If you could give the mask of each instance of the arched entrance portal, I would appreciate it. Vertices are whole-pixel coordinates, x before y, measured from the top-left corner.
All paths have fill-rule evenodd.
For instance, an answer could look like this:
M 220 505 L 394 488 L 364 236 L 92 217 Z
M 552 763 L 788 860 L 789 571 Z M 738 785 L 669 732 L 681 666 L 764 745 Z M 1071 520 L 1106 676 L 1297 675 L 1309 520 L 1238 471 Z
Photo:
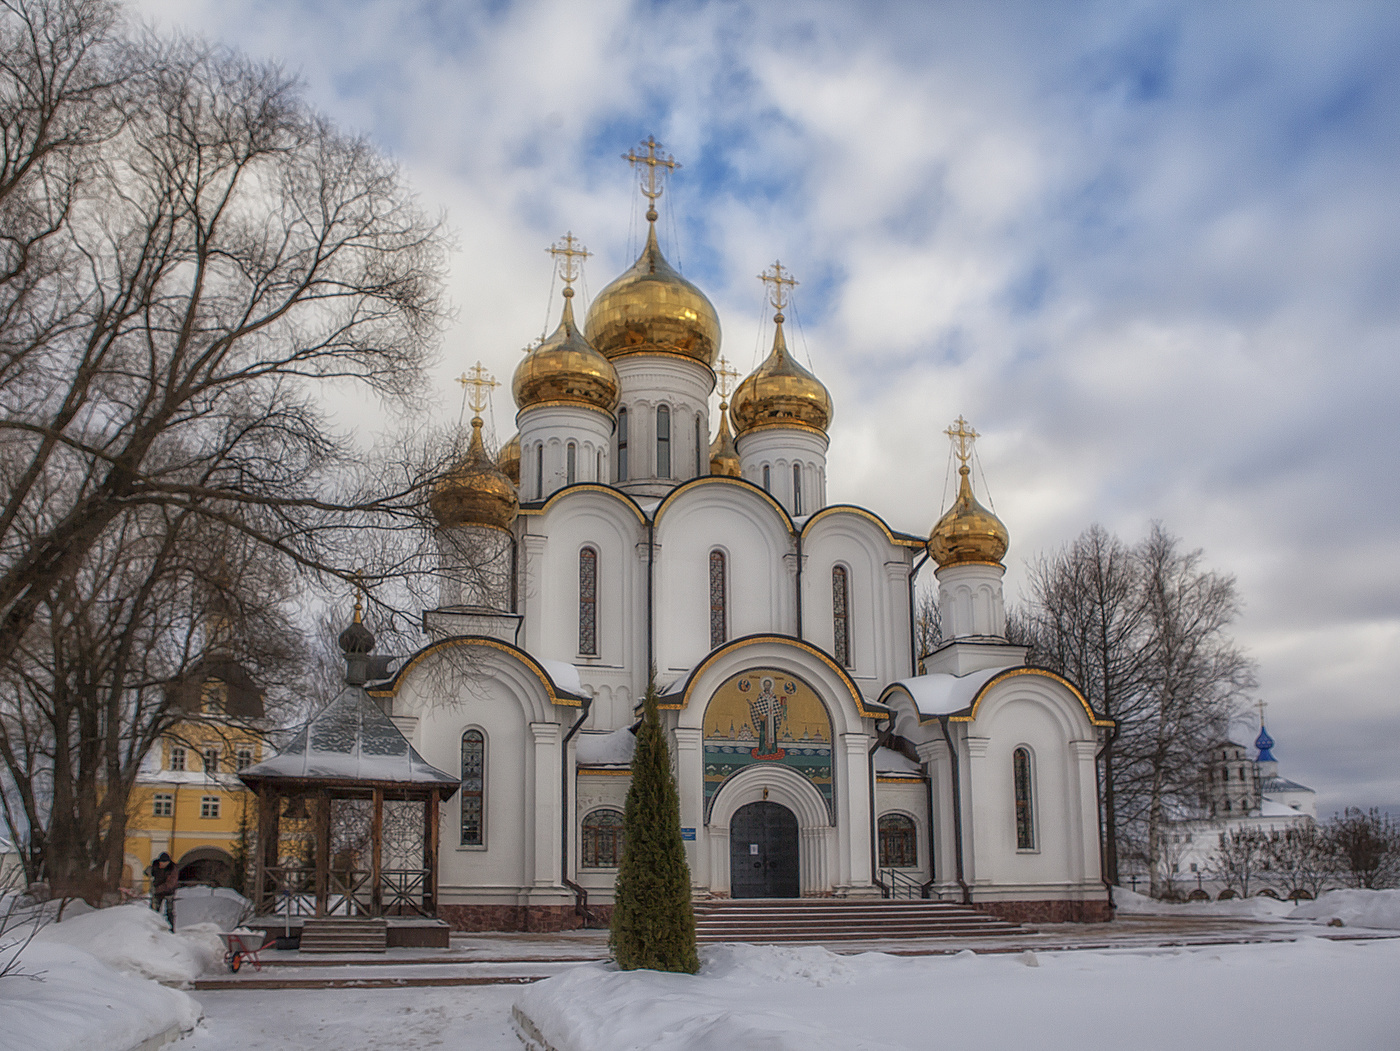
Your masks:
M 800 896 L 798 820 L 792 811 L 777 803 L 758 801 L 740 807 L 730 820 L 731 894 L 732 898 L 794 898 Z

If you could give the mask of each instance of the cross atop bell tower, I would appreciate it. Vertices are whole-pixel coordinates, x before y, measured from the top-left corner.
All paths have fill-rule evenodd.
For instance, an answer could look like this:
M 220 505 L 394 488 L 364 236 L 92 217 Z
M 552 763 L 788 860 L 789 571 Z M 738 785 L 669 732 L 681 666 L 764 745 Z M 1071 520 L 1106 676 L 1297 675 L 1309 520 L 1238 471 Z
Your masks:
M 741 375 L 722 355 L 717 364 L 715 371 L 719 393 L 722 402 L 726 402 L 733 388 L 733 382 Z M 722 409 L 728 406 L 722 405 Z
M 654 202 L 663 193 L 662 180 L 665 175 L 682 167 L 670 154 L 659 154 L 662 144 L 656 141 L 651 135 L 639 145 L 646 150 L 646 154 L 639 154 L 636 148 L 623 155 L 623 159 L 629 162 L 639 174 L 641 185 L 641 191 L 648 199 L 649 203 L 646 217 L 649 222 L 655 222 L 658 217 Z
M 955 423 L 944 432 L 954 444 L 956 453 L 962 468 L 966 468 L 972 455 L 973 444 L 980 435 L 967 422 L 963 417 L 959 416 Z
M 487 371 L 479 360 L 468 372 L 465 372 L 455 380 L 464 387 L 468 405 L 477 416 L 487 405 L 491 390 L 500 385 Z
M 545 250 L 555 258 L 559 274 L 565 285 L 564 298 L 572 298 L 573 294 L 572 284 L 580 275 L 582 261 L 592 255 L 570 231 L 558 242 Z
M 768 289 L 769 300 L 775 311 L 780 312 L 777 320 L 782 321 L 781 312 L 789 302 L 789 291 L 800 283 L 791 276 L 791 271 L 786 269 L 780 262 L 775 260 L 774 264 L 758 276 Z

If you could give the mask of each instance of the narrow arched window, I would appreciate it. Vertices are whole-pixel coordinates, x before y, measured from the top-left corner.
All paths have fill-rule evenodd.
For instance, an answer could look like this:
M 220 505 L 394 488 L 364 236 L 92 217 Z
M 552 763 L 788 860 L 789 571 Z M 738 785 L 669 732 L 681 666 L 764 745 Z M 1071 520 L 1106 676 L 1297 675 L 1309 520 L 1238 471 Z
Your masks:
M 695 477 L 699 477 L 705 474 L 705 463 L 708 444 L 705 440 L 705 435 L 701 415 L 697 414 L 695 418 Z
M 803 514 L 803 508 L 801 496 L 801 480 L 800 465 L 794 464 L 792 468 L 793 496 L 793 512 L 794 516 L 799 516 Z
M 712 650 L 726 642 L 727 627 L 726 590 L 726 560 L 723 552 L 715 550 L 710 553 L 709 564 L 710 626 L 710 643 Z
M 834 653 L 838 663 L 845 667 L 851 667 L 851 656 L 849 614 L 849 593 L 847 572 L 844 566 L 835 566 L 832 571 L 832 597 L 833 607 Z
M 484 735 L 480 730 L 470 729 L 463 733 L 461 741 L 461 781 L 459 794 L 461 810 L 461 846 L 484 846 L 484 832 L 485 740 Z
M 581 866 L 587 868 L 610 868 L 619 866 L 623 850 L 623 813 L 614 809 L 599 809 L 591 812 L 584 818 L 581 831 Z
M 575 483 L 577 479 L 577 448 L 575 443 L 569 442 L 566 448 L 566 484 L 571 485 Z
M 543 443 L 536 445 L 535 494 L 537 500 L 543 499 L 543 475 L 544 471 L 543 458 Z
M 1035 834 L 1033 808 L 1033 791 L 1031 757 L 1027 748 L 1016 748 L 1013 754 L 1013 764 L 1017 850 L 1035 850 Z
M 604 481 L 603 468 L 603 454 L 600 449 L 596 455 L 596 469 L 594 479 L 601 483 Z
M 766 492 L 771 492 L 771 483 L 770 468 L 768 465 L 764 465 L 762 471 L 762 486 Z
M 885 868 L 911 868 L 917 866 L 917 835 L 915 823 L 910 817 L 902 814 L 885 814 L 878 821 L 879 866 Z
M 617 481 L 622 482 L 627 480 L 628 474 L 628 428 L 629 416 L 627 408 L 619 408 L 617 416 L 618 451 L 617 460 Z
M 596 608 L 597 604 L 597 551 L 590 547 L 583 547 L 579 555 L 579 654 L 597 656 Z
M 671 442 L 670 411 L 668 407 L 664 405 L 659 407 L 656 412 L 656 477 L 661 478 L 669 478 L 671 474 Z

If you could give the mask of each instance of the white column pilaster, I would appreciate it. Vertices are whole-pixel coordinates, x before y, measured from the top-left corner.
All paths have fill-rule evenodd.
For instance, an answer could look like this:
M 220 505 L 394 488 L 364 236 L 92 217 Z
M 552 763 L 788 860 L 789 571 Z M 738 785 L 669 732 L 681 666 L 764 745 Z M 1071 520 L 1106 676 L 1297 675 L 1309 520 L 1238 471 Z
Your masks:
M 537 887 L 559 886 L 560 880 L 560 850 L 561 838 L 560 727 L 557 723 L 531 722 L 530 726 L 533 742 L 534 765 L 533 836 L 533 863 L 532 882 Z

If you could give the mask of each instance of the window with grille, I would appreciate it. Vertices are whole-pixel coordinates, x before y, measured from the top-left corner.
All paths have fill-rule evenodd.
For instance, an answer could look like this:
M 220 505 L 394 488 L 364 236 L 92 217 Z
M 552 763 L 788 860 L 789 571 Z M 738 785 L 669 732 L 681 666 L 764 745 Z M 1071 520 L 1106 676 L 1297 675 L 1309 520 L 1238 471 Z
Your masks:
M 1028 749 L 1023 747 L 1015 749 L 1013 757 L 1017 850 L 1035 850 L 1035 835 L 1033 805 L 1033 792 L 1031 759 Z
M 217 819 L 220 815 L 220 797 L 213 795 L 207 795 L 201 797 L 200 817 L 206 819 Z
M 207 748 L 202 751 L 205 772 L 210 774 L 217 773 L 219 769 L 219 749 Z
M 793 512 L 794 516 L 800 516 L 804 513 L 803 508 L 801 488 L 801 476 L 800 465 L 794 464 L 792 469 L 793 479 Z
M 885 868 L 909 868 L 917 866 L 917 835 L 915 823 L 910 817 L 900 814 L 885 814 L 878 819 L 879 865 Z
M 623 849 L 623 813 L 614 809 L 599 809 L 591 812 L 584 818 L 582 826 L 581 855 L 581 866 L 587 868 L 611 868 L 619 865 Z
M 464 732 L 461 743 L 461 785 L 459 795 L 461 802 L 461 844 L 465 846 L 484 846 L 484 787 L 485 743 L 484 734 L 478 730 L 472 729 Z
M 166 793 L 156 793 L 153 798 L 153 808 L 152 812 L 154 817 L 169 817 L 173 815 L 173 795 Z
M 170 748 L 169 763 L 169 768 L 173 771 L 185 771 L 187 768 L 187 753 L 185 748 L 181 746 L 173 746 Z
M 710 553 L 709 564 L 710 624 L 710 643 L 712 650 L 725 643 L 727 633 L 726 584 L 726 559 L 723 552 L 715 550 Z
M 597 638 L 597 566 L 598 556 L 596 550 L 590 547 L 586 547 L 580 550 L 579 559 L 579 654 L 597 656 L 598 651 Z
M 629 463 L 628 458 L 628 444 L 629 416 L 627 408 L 619 408 L 617 415 L 617 450 L 616 481 L 622 482 L 627 480 Z
M 663 405 L 658 408 L 656 414 L 656 475 L 660 478 L 669 478 L 671 474 L 671 439 L 670 412 L 668 407 Z
M 841 566 L 835 566 L 832 572 L 833 619 L 834 637 L 834 654 L 838 662 L 844 667 L 851 667 L 848 579 L 847 570 Z
M 544 468 L 543 459 L 543 443 L 536 445 L 535 494 L 537 500 L 542 499 L 544 494 L 543 479 Z
M 566 484 L 573 485 L 577 479 L 577 448 L 575 444 L 571 442 L 566 446 Z
M 253 765 L 253 758 L 254 754 L 252 748 L 248 747 L 239 747 L 236 753 L 236 770 L 241 771 Z
M 708 444 L 705 440 L 705 435 L 701 416 L 697 414 L 695 418 L 695 476 L 699 477 L 707 473 L 705 467 Z

